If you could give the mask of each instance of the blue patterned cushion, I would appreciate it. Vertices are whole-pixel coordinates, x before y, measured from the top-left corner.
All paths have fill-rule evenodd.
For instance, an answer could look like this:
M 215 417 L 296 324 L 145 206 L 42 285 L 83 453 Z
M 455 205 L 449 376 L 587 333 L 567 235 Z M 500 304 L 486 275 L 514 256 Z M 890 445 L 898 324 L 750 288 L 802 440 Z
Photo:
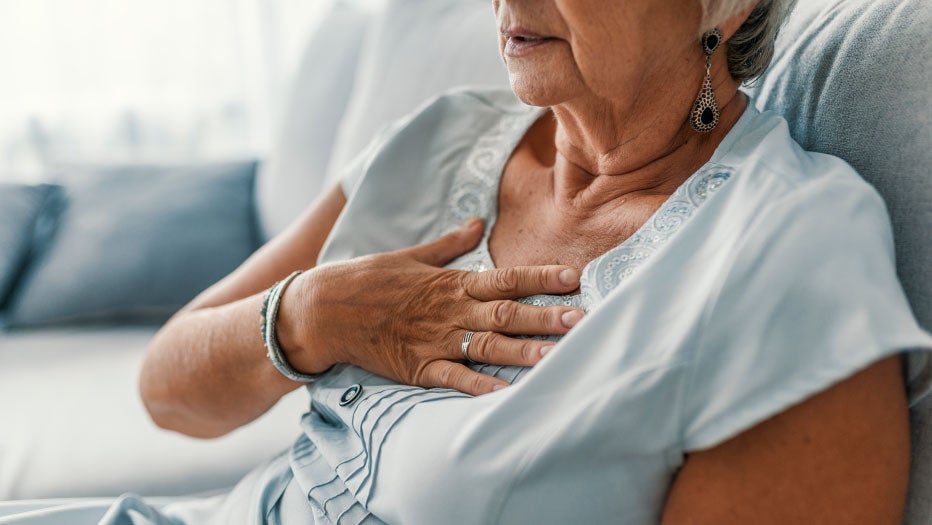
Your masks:
M 0 184 L 0 309 L 1 311 L 14 288 L 33 243 L 33 239 L 38 223 L 40 212 L 56 192 L 56 187 L 51 185 Z
M 63 179 L 67 201 L 49 244 L 33 257 L 10 304 L 7 319 L 9 328 L 97 322 L 162 322 L 195 295 L 237 267 L 259 244 L 253 204 L 254 162 L 238 163 L 184 167 L 150 166 L 69 169 Z

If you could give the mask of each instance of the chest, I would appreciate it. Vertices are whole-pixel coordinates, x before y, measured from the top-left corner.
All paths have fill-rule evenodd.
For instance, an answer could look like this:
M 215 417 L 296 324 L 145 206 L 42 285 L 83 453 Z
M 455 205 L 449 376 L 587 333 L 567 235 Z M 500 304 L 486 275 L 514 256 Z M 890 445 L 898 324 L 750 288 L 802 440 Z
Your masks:
M 545 172 L 524 169 L 519 162 L 508 162 L 502 177 L 497 206 L 498 212 L 488 241 L 489 253 L 497 267 L 560 264 L 582 269 L 589 262 L 617 246 L 633 235 L 656 212 L 667 196 L 656 195 L 625 199 L 594 212 L 577 210 L 570 206 L 558 204 Z

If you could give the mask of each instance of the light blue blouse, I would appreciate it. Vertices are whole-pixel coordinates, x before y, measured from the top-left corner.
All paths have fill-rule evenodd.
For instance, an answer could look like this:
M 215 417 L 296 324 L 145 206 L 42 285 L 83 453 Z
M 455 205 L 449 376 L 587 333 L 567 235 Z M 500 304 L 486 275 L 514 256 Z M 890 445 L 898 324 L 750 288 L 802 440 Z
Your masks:
M 311 390 L 315 398 L 334 398 L 355 382 L 368 394 L 350 406 L 328 411 L 332 429 L 307 416 L 304 430 L 327 466 L 349 460 L 331 489 L 390 523 L 536 523 L 657 523 L 670 482 L 686 452 L 712 447 L 885 356 L 912 349 L 907 366 L 913 401 L 928 391 L 930 336 L 917 326 L 896 277 L 890 227 L 883 201 L 849 166 L 837 158 L 803 151 L 790 139 L 784 119 L 749 108 L 706 164 L 690 177 L 633 236 L 583 268 L 580 297 L 528 297 L 532 304 L 577 304 L 590 313 L 535 369 L 479 366 L 481 370 L 516 383 L 511 388 L 475 399 L 447 390 L 425 390 L 386 384 L 355 368 L 347 368 Z M 461 92 L 439 99 L 384 134 L 375 147 L 349 168 L 343 182 L 350 201 L 321 255 L 321 263 L 403 247 L 433 239 L 473 216 L 486 217 L 487 233 L 480 247 L 451 266 L 480 271 L 494 267 L 486 243 L 495 221 L 499 181 L 510 152 L 544 110 L 523 106 L 508 92 Z M 350 445 L 338 454 L 331 447 L 334 442 Z M 307 483 L 313 500 L 315 483 Z
M 890 224 L 882 199 L 847 164 L 834 157 L 802 151 L 792 140 L 781 117 L 749 108 L 706 164 L 685 182 L 632 237 L 588 264 L 583 270 L 579 297 L 534 296 L 523 300 L 533 305 L 574 304 L 590 313 L 534 369 L 478 365 L 474 368 L 515 383 L 510 388 L 475 398 L 450 390 L 402 386 L 352 366 L 339 366 L 308 390 L 313 401 L 301 421 L 302 434 L 287 454 L 260 468 L 220 501 L 168 505 L 133 523 L 157 523 L 166 514 L 186 523 L 209 523 L 241 512 L 253 522 L 374 523 L 432 524 L 441 523 L 657 523 L 670 482 L 688 452 L 712 447 L 889 355 L 905 352 L 910 400 L 915 401 L 930 389 L 932 338 L 916 324 L 896 277 Z M 443 96 L 385 131 L 347 170 L 342 182 L 349 200 L 319 259 L 323 263 L 405 247 L 436 238 L 475 215 L 486 218 L 486 236 L 479 247 L 450 266 L 480 272 L 494 267 L 486 243 L 497 214 L 498 184 L 506 161 L 526 130 L 545 110 L 525 106 L 505 91 L 462 91 Z M 118 504 L 128 508 L 145 505 L 131 497 Z

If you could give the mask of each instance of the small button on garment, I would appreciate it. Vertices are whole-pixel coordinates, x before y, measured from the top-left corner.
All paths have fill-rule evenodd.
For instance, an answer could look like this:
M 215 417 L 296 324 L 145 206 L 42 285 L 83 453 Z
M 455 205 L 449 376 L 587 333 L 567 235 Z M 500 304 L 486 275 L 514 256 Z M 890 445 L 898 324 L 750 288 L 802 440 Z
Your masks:
M 346 406 L 354 402 L 361 394 L 363 389 L 362 385 L 358 384 L 354 384 L 345 390 L 340 399 L 340 406 Z

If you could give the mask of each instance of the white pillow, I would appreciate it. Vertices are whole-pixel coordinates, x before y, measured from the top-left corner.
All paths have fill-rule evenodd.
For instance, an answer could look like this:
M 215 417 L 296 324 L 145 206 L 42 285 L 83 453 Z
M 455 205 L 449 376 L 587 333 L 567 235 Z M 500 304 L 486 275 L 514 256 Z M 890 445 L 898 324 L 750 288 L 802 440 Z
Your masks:
M 363 36 L 368 28 L 372 9 L 353 2 L 340 0 L 333 3 L 308 41 L 287 102 L 284 108 L 281 127 L 278 131 L 269 156 L 260 168 L 256 182 L 256 203 L 263 237 L 267 239 L 282 231 L 321 191 L 338 126 L 350 97 Z
M 497 27 L 491 3 L 487 0 L 388 0 L 384 14 L 375 22 L 372 32 L 368 35 L 360 58 L 351 100 L 341 125 L 328 169 L 327 185 L 338 179 L 344 167 L 370 142 L 375 132 L 388 123 L 413 111 L 423 102 L 442 92 L 461 85 L 481 85 L 508 86 L 508 75 L 498 52 Z

